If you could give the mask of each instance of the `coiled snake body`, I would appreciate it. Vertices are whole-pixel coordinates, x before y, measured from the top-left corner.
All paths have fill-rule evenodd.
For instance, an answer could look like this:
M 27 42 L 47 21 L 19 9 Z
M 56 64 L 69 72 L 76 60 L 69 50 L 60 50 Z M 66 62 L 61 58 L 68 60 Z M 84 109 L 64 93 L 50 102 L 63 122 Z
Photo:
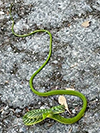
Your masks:
M 79 113 L 74 117 L 72 118 L 65 118 L 58 114 L 64 112 L 65 110 L 65 109 L 64 105 L 61 105 L 55 106 L 49 109 L 40 109 L 32 110 L 26 113 L 23 117 L 23 121 L 25 125 L 32 125 L 38 123 L 46 118 L 50 118 L 55 120 L 61 123 L 66 124 L 71 124 L 76 122 L 83 116 L 87 106 L 87 101 L 85 96 L 81 93 L 77 91 L 73 90 L 54 90 L 47 92 L 42 93 L 35 90 L 33 86 L 33 80 L 36 75 L 40 72 L 47 63 L 49 60 L 51 55 L 52 47 L 52 37 L 51 33 L 47 30 L 43 29 L 39 30 L 36 30 L 30 33 L 21 35 L 15 33 L 14 30 L 14 20 L 11 14 L 12 7 L 12 3 L 10 9 L 10 13 L 9 11 L 12 21 L 13 21 L 12 26 L 12 32 L 15 36 L 20 37 L 26 37 L 34 34 L 38 32 L 44 32 L 48 34 L 50 38 L 49 52 L 48 56 L 46 60 L 42 65 L 31 77 L 29 82 L 30 86 L 31 89 L 33 93 L 37 94 L 35 95 L 43 96 L 60 95 L 64 94 L 65 95 L 73 95 L 79 97 L 83 102 L 83 106 Z

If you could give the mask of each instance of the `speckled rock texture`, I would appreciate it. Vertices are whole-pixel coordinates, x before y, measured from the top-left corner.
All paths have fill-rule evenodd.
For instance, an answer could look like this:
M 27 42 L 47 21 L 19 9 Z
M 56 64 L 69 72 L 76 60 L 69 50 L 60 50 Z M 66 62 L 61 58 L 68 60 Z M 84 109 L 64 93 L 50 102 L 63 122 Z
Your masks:
M 100 0 L 12 0 L 0 0 L 0 133 L 100 133 Z M 70 88 L 74 88 L 84 94 L 88 100 L 88 104 L 86 112 L 83 118 L 76 123 L 71 125 L 64 125 L 54 121 L 54 120 L 47 119 L 40 123 L 32 126 L 28 126 L 28 127 L 23 124 L 22 117 L 28 110 L 40 108 L 49 108 L 55 105 L 58 105 L 58 96 L 40 97 L 34 94 L 30 89 L 29 84 L 29 80 L 31 76 L 42 64 L 46 59 L 48 55 L 49 49 L 49 37 L 46 33 L 37 34 L 24 38 L 15 37 L 11 31 L 11 26 L 12 22 L 10 18 L 9 11 L 10 3 L 13 3 L 12 15 L 13 15 L 15 22 L 14 31 L 19 34 L 23 34 L 28 33 L 37 29 L 46 29 L 50 31 L 53 37 L 52 50 L 52 55 L 49 62 L 43 70 L 35 77 L 34 82 L 34 86 L 38 91 L 43 92 L 52 90 Z M 66 96 L 70 111 L 75 115 L 82 105 L 81 100 L 73 96 Z M 89 21 L 89 26 L 85 28 L 81 24 L 86 21 Z M 70 116 L 66 111 L 65 116 L 66 117 Z

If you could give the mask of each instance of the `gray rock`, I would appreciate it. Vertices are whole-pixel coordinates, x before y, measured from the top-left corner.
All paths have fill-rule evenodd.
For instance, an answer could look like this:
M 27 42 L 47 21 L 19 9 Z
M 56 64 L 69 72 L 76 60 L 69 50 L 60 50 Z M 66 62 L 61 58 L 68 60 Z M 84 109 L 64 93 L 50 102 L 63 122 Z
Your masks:
M 85 114 L 83 118 L 76 123 L 72 125 L 64 125 L 53 120 L 47 119 L 40 123 L 29 127 L 23 125 L 22 117 L 28 110 L 40 108 L 50 108 L 50 107 L 58 104 L 57 100 L 59 96 L 51 96 L 46 98 L 35 95 L 31 90 L 29 84 L 29 80 L 33 73 L 43 64 L 47 57 L 49 50 L 49 36 L 45 33 L 36 34 L 23 38 L 16 37 L 12 34 L 11 29 L 11 25 L 12 23 L 9 14 L 9 9 L 11 1 L 9 0 L 8 1 L 0 0 L 0 66 L 0 129 L 0 133 L 54 133 L 65 133 L 70 131 L 70 128 L 72 133 L 100 133 L 100 99 L 100 43 L 100 5 L 100 0 L 95 1 L 77 0 L 79 1 L 71 0 L 23 0 L 25 1 L 17 0 L 15 1 L 12 13 L 15 21 L 14 29 L 16 33 L 21 34 L 26 34 L 35 30 L 36 29 L 47 29 L 52 33 L 53 39 L 52 55 L 49 62 L 43 69 L 35 78 L 33 82 L 34 86 L 37 91 L 43 92 L 52 90 L 70 88 L 74 88 L 84 94 L 87 98 L 88 102 L 88 106 Z M 66 96 L 70 110 L 74 113 L 76 113 L 75 107 L 81 107 L 81 101 L 77 98 L 73 96 Z M 90 26 L 86 28 L 82 27 L 81 24 L 86 21 L 90 21 Z M 70 115 L 67 113 L 66 117 Z

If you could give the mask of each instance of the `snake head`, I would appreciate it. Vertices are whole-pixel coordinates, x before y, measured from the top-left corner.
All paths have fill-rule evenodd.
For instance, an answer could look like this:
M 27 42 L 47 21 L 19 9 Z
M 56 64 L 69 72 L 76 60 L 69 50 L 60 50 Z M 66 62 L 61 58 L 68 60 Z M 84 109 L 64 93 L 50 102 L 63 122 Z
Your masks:
M 55 106 L 49 109 L 47 112 L 43 113 L 43 117 L 44 119 L 47 118 L 53 118 L 53 115 L 65 112 L 65 106 L 63 105 L 57 105 L 59 106 Z

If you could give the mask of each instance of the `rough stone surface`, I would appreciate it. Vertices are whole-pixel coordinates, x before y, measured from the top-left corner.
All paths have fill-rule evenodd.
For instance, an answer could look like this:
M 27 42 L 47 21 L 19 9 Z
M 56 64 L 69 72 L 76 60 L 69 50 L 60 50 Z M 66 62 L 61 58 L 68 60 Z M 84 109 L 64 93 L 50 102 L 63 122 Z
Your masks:
M 67 133 L 100 133 L 100 0 L 44 0 L 0 0 L 0 133 Z M 48 119 L 38 124 L 28 127 L 23 124 L 22 117 L 27 111 L 36 108 L 48 108 L 54 105 L 58 105 L 57 100 L 58 96 L 40 97 L 32 93 L 29 86 L 29 80 L 31 76 L 42 64 L 47 57 L 49 50 L 49 37 L 46 33 L 39 34 L 35 34 L 31 36 L 24 38 L 15 37 L 11 31 L 11 26 L 12 22 L 10 18 L 9 11 L 11 1 L 14 4 L 12 14 L 14 18 L 15 22 L 14 29 L 16 33 L 21 34 L 25 34 L 37 29 L 47 29 L 52 33 L 53 39 L 52 55 L 49 62 L 43 70 L 35 77 L 34 82 L 34 86 L 38 91 L 43 92 L 56 89 L 74 88 L 82 93 L 87 97 L 88 103 L 87 109 L 85 114 L 83 118 L 76 123 L 71 125 L 65 125 L 58 123 L 53 120 Z M 74 113 L 80 108 L 81 102 L 78 98 L 71 96 L 72 97 L 66 96 L 70 110 Z M 85 28 L 80 25 L 86 21 L 90 21 L 89 27 Z M 66 118 L 68 115 L 66 113 Z

